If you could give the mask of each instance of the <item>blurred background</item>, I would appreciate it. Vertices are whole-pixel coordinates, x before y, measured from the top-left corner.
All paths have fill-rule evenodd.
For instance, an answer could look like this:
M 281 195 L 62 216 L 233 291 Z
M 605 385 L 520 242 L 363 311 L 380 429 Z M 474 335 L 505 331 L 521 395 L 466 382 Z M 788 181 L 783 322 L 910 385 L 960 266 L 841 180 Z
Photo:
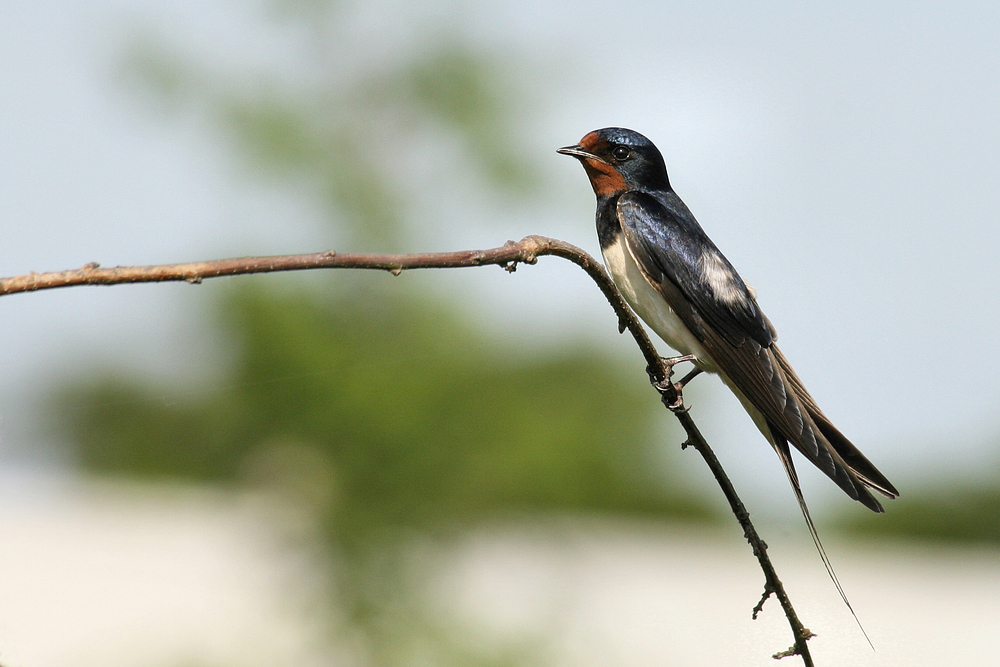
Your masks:
M 417 251 L 487 248 L 534 233 L 560 237 L 597 254 L 592 192 L 580 165 L 553 152 L 599 126 L 620 125 L 644 132 L 663 150 L 675 189 L 759 295 L 786 352 L 822 407 L 903 492 L 883 516 L 872 516 L 804 464 L 799 470 L 836 568 L 877 650 L 873 654 L 825 575 L 775 457 L 732 396 L 714 378 L 701 378 L 685 393 L 693 414 L 745 497 L 802 619 L 818 636 L 811 645 L 821 665 L 987 664 L 1000 605 L 999 351 L 996 347 L 1000 140 L 1000 9 L 990 4 L 823 3 L 496 3 L 288 0 L 42 0 L 8 6 L 0 30 L 0 215 L 7 230 L 0 251 L 2 275 L 73 268 L 95 260 L 109 266 L 326 250 Z M 0 390 L 0 665 L 252 666 L 773 664 L 770 655 L 792 643 L 777 604 L 750 621 L 762 577 L 706 470 L 647 385 L 643 363 L 591 281 L 564 261 L 547 259 L 509 275 L 496 267 L 389 274 L 345 271 L 54 291 L 4 297 Z

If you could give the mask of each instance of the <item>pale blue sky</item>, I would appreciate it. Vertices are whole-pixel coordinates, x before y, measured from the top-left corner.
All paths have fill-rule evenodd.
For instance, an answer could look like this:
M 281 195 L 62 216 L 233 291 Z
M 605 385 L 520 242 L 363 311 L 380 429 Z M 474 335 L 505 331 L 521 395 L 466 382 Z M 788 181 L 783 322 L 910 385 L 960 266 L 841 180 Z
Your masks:
M 996 255 L 1000 252 L 1000 132 L 995 121 L 1000 103 L 1000 8 L 990 5 L 830 3 L 563 3 L 544 6 L 518 0 L 488 5 L 361 3 L 353 18 L 360 41 L 359 60 L 409 45 L 431 26 L 452 29 L 507 57 L 519 80 L 542 103 L 543 113 L 524 121 L 524 133 L 511 137 L 548 178 L 546 193 L 530 207 L 497 211 L 496 200 L 447 198 L 415 229 L 414 244 L 427 250 L 490 246 L 534 232 L 559 236 L 596 252 L 592 193 L 579 165 L 553 152 L 590 130 L 611 124 L 634 128 L 652 138 L 665 154 L 672 182 L 714 240 L 760 294 L 760 301 L 779 332 L 781 345 L 829 416 L 895 481 L 953 466 L 996 470 L 1000 357 L 993 339 L 998 323 Z M 242 180 L 221 147 L 195 125 L 168 121 L 120 88 L 115 57 L 133 25 L 165 21 L 171 39 L 225 66 L 246 57 L 276 68 L 295 63 L 295 33 L 261 33 L 254 3 L 63 0 L 9 6 L 0 27 L 0 215 L 7 233 L 0 249 L 0 274 L 76 267 L 93 260 L 112 265 L 325 249 L 336 242 L 312 210 L 289 197 Z M 5 344 L 0 352 L 0 452 L 34 451 L 26 400 L 72 364 L 113 361 L 179 378 L 203 377 L 220 345 L 203 319 L 211 285 L 89 288 L 3 298 Z M 553 260 L 511 276 L 487 269 L 435 277 L 438 284 L 490 304 L 482 318 L 516 336 L 549 339 L 578 333 L 626 349 L 598 296 L 582 277 Z M 700 424 L 736 466 L 749 495 L 762 495 L 786 482 L 766 444 L 723 391 L 700 390 Z M 811 493 L 837 492 L 811 476 Z

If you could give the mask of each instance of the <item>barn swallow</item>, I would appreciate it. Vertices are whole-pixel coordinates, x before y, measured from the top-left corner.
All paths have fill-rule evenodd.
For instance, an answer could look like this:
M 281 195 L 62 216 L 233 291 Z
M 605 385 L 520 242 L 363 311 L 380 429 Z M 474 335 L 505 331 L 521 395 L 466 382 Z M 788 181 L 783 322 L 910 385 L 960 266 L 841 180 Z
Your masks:
M 559 153 L 575 157 L 583 164 L 597 198 L 597 229 L 604 262 L 621 293 L 638 315 L 670 346 L 695 364 L 697 369 L 714 373 L 731 389 L 780 458 L 811 532 L 817 540 L 790 453 L 789 442 L 851 497 L 877 513 L 885 511 L 871 490 L 890 498 L 898 497 L 897 490 L 821 411 L 776 345 L 776 331 L 759 307 L 755 294 L 707 235 L 671 186 L 661 153 L 645 136 L 624 128 L 606 128 L 586 134 L 579 144 L 558 149 Z

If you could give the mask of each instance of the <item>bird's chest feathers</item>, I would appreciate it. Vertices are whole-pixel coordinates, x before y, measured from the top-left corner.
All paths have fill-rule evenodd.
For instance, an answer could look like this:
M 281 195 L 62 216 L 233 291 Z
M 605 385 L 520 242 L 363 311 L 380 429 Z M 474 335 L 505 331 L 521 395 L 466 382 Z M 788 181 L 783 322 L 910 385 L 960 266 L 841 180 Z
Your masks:
M 617 233 L 610 244 L 601 249 L 605 263 L 613 279 L 626 300 L 644 322 L 649 326 L 671 347 L 683 354 L 694 354 L 698 359 L 698 365 L 707 370 L 712 370 L 710 359 L 697 339 L 668 304 L 660 293 L 647 279 L 628 248 L 622 233 Z

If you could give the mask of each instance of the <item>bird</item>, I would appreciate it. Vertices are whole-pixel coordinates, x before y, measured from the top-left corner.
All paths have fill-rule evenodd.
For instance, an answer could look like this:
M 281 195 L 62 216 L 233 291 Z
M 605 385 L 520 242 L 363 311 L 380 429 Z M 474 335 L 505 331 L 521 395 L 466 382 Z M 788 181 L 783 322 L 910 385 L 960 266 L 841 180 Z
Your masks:
M 663 156 L 653 143 L 640 133 L 625 128 L 609 127 L 587 133 L 578 144 L 556 150 L 581 161 L 597 198 L 596 226 L 604 262 L 619 291 L 639 317 L 681 356 L 666 360 L 668 367 L 679 361 L 692 361 L 696 368 L 680 384 L 700 371 L 717 374 L 735 395 L 779 457 L 818 550 L 846 602 L 809 515 L 789 447 L 793 446 L 851 497 L 876 513 L 885 510 L 872 491 L 891 499 L 900 495 L 895 487 L 822 412 L 776 344 L 777 332 L 759 307 L 755 293 L 716 246 L 671 186 Z

